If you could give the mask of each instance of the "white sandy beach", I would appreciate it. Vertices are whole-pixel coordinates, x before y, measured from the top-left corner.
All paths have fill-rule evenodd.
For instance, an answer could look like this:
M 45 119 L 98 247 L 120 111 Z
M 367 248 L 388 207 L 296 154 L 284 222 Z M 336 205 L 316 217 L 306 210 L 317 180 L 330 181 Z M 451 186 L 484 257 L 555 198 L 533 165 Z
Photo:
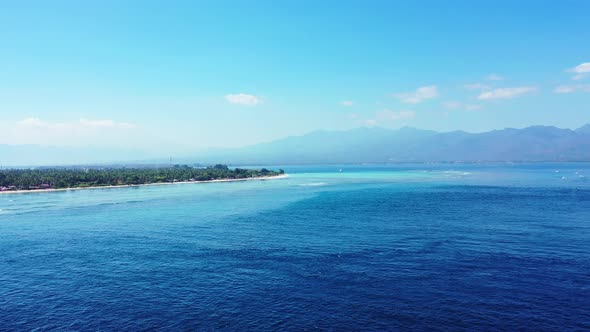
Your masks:
M 281 174 L 281 175 L 261 177 L 256 177 L 237 179 L 221 179 L 202 181 L 189 181 L 169 182 L 153 183 L 143 184 L 121 185 L 99 186 L 87 187 L 69 188 L 47 189 L 26 190 L 6 191 L 0 191 L 0 194 L 13 194 L 36 193 L 41 193 L 78 190 L 97 189 L 123 188 L 134 187 L 160 185 L 194 184 L 208 183 L 229 182 L 254 181 L 258 181 L 280 179 L 286 178 L 289 176 L 286 174 Z

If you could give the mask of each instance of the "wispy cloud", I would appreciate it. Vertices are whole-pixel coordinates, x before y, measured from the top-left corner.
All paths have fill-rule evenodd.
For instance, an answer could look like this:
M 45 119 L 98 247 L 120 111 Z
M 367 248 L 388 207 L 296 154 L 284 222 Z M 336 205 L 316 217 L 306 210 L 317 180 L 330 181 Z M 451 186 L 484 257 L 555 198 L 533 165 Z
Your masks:
M 573 68 L 571 68 L 565 71 L 575 73 L 575 75 L 571 78 L 574 80 L 578 80 L 583 79 L 589 76 L 590 74 L 590 62 L 585 62 L 587 63 L 582 63 L 579 65 Z
M 393 122 L 408 119 L 415 118 L 415 111 L 405 110 L 395 111 L 386 109 L 376 112 L 373 118 L 361 120 L 360 123 L 369 126 L 373 126 L 382 123 Z
M 482 91 L 491 89 L 491 87 L 489 85 L 481 83 L 474 83 L 470 84 L 465 84 L 463 87 L 468 90 L 480 90 Z
M 112 120 L 98 120 L 80 119 L 79 123 L 83 126 L 89 127 L 104 128 L 110 128 L 131 129 L 136 127 L 136 125 L 135 124 L 123 122 L 116 122 Z
M 112 120 L 97 120 L 81 119 L 76 122 L 48 122 L 34 117 L 30 117 L 16 122 L 16 126 L 37 129 L 47 129 L 54 130 L 52 129 L 71 130 L 81 130 L 94 128 L 113 129 L 131 129 L 136 128 L 135 124 L 124 122 L 116 122 Z
M 412 118 L 415 116 L 415 112 L 408 110 L 394 111 L 387 109 L 386 109 L 376 112 L 376 116 L 378 120 L 387 121 L 395 121 L 405 119 Z
M 229 103 L 233 104 L 251 106 L 259 104 L 261 102 L 260 98 L 254 95 L 247 94 L 243 93 L 240 93 L 236 94 L 228 94 L 224 97 Z
M 486 76 L 487 81 L 488 80 L 493 81 L 500 81 L 504 79 L 504 77 L 500 75 L 493 73 L 492 73 Z
M 354 105 L 354 102 L 350 100 L 343 100 L 345 101 L 341 101 L 339 104 L 343 106 L 350 106 Z
M 74 121 L 48 121 L 35 117 L 29 117 L 21 120 L 9 123 L 7 122 L 0 123 L 0 143 L 13 144 L 26 144 L 59 145 L 68 146 L 79 145 L 98 144 L 120 146 L 140 139 L 141 128 L 134 123 L 120 122 L 108 119 L 81 119 Z
M 433 85 L 429 86 L 424 86 L 417 89 L 413 92 L 409 92 L 394 94 L 394 97 L 398 98 L 401 102 L 405 103 L 416 104 L 428 99 L 431 99 L 436 97 L 439 95 L 437 86 Z
M 575 85 L 565 85 L 556 87 L 553 91 L 556 93 L 563 94 L 571 93 L 576 92 L 590 92 L 590 84 L 579 84 Z
M 368 126 L 374 126 L 378 124 L 378 121 L 375 119 L 364 119 L 366 120 L 361 120 L 360 123 L 365 125 Z
M 486 83 L 481 83 L 479 82 L 477 83 L 466 84 L 462 86 L 467 90 L 474 91 L 478 90 L 481 91 L 485 91 L 490 90 L 494 87 L 492 82 Z M 487 75 L 483 78 L 488 81 L 500 81 L 504 80 L 504 77 L 500 75 L 493 73 L 488 75 Z
M 447 109 L 454 110 L 459 110 L 472 111 L 479 110 L 483 107 L 481 105 L 475 104 L 464 103 L 455 101 L 449 101 L 444 103 L 441 105 Z
M 537 89 L 536 87 L 528 86 L 524 86 L 520 87 L 500 88 L 485 92 L 481 93 L 477 98 L 480 100 L 511 99 L 536 91 Z

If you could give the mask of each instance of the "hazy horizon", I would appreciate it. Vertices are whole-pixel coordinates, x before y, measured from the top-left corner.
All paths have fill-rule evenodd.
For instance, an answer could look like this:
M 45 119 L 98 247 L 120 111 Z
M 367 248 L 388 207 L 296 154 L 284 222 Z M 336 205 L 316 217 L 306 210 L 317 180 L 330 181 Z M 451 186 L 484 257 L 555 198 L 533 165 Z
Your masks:
M 169 150 L 167 154 L 129 148 L 114 148 L 95 146 L 8 145 L 0 145 L 0 166 L 13 167 L 75 165 L 126 164 L 205 164 L 258 165 L 319 164 L 345 164 L 431 162 L 538 162 L 590 161 L 590 123 L 573 129 L 539 125 L 522 128 L 506 128 L 478 133 L 459 131 L 439 132 L 406 126 L 395 129 L 380 127 L 359 127 L 346 130 L 317 130 L 301 135 L 288 136 L 276 140 L 235 148 L 203 148 L 180 153 Z

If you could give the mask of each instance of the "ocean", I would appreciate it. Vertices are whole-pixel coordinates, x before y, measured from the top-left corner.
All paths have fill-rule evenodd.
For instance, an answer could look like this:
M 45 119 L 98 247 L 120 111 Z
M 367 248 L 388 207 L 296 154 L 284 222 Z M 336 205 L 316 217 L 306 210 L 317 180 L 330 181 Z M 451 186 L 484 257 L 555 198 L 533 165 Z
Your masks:
M 463 165 L 459 164 L 282 166 L 289 175 L 287 179 L 225 183 L 188 184 L 0 195 L 0 331 L 148 330 L 251 331 L 519 330 L 524 331 L 590 331 L 590 164 L 583 163 Z

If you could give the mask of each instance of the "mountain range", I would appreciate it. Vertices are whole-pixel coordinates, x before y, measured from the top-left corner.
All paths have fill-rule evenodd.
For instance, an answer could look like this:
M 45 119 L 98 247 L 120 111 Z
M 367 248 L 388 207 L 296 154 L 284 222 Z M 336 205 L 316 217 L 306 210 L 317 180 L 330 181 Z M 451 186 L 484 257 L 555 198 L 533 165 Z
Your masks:
M 220 162 L 238 164 L 312 164 L 335 163 L 385 163 L 408 162 L 493 162 L 590 161 L 590 123 L 576 130 L 564 129 L 551 126 L 533 126 L 521 129 L 509 128 L 480 133 L 469 133 L 462 131 L 444 132 L 444 133 L 407 127 L 395 130 L 380 128 L 361 128 L 344 131 L 317 131 L 301 136 L 296 136 L 239 149 L 214 151 L 194 157 L 201 162 Z
M 293 136 L 271 142 L 235 149 L 214 149 L 174 159 L 175 163 L 200 163 L 207 164 L 223 163 L 233 165 L 270 165 L 305 164 L 435 162 L 536 162 L 559 161 L 590 161 L 590 123 L 575 130 L 558 128 L 551 126 L 533 126 L 521 129 L 509 128 L 480 133 L 470 133 L 462 131 L 440 132 L 405 127 L 395 130 L 375 127 L 354 129 L 343 131 L 317 131 L 301 136 Z M 146 162 L 155 163 L 168 162 L 168 158 L 154 158 L 150 154 L 135 150 L 122 150 L 100 148 L 48 147 L 33 145 L 0 145 L 0 165 L 48 165 Z

